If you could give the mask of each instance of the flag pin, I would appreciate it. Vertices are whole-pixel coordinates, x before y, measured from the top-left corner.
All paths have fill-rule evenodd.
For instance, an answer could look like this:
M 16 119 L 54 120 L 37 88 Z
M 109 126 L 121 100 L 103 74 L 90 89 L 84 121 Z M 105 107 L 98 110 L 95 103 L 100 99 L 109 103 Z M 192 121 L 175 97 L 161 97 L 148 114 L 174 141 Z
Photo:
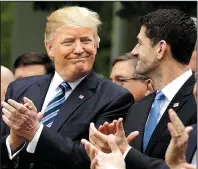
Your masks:
M 179 103 L 174 103 L 173 107 L 178 107 L 179 105 Z
M 81 95 L 77 98 L 83 99 L 84 97 L 85 96 Z

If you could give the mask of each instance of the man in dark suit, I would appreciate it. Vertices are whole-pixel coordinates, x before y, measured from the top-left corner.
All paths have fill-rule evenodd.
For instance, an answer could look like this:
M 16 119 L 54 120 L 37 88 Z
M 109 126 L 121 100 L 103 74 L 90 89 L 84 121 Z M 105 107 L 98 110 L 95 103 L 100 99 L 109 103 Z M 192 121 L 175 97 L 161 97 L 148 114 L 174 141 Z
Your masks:
M 170 143 L 166 152 L 166 161 L 159 159 L 152 158 L 145 155 L 139 156 L 138 162 L 139 162 L 140 167 L 142 163 L 148 163 L 145 168 L 143 164 L 141 168 L 148 169 L 146 168 L 166 169 L 196 169 L 195 165 L 196 165 L 192 159 L 196 156 L 195 152 L 197 148 L 196 138 L 197 136 L 197 123 L 191 126 L 185 127 L 174 111 L 170 109 L 169 112 L 170 121 L 168 124 L 168 129 L 171 134 L 171 139 Z M 108 144 L 111 149 L 111 153 L 107 154 L 100 151 L 88 141 L 84 139 L 82 141 L 89 156 L 91 160 L 91 169 L 106 169 L 104 168 L 113 169 L 126 169 L 125 164 L 123 156 L 121 152 L 116 143 L 116 138 L 112 135 L 108 135 Z M 119 119 L 118 126 L 116 126 L 118 131 L 124 135 L 124 131 L 122 123 Z M 133 132 L 131 135 L 133 140 L 138 134 L 138 132 Z
M 16 81 L 9 86 L 6 96 L 6 102 L 2 102 L 3 110 L 3 120 L 9 128 L 5 127 L 1 134 L 5 135 L 1 139 L 1 168 L 11 168 L 16 167 L 21 169 L 36 168 L 34 169 L 68 168 L 72 169 L 77 168 L 89 168 L 89 160 L 83 147 L 79 141 L 83 138 L 88 138 L 89 126 L 89 122 L 95 122 L 98 126 L 107 121 L 110 121 L 121 116 L 124 118 L 130 106 L 133 102 L 133 96 L 125 89 L 96 74 L 92 69 L 94 62 L 99 40 L 97 29 L 101 23 L 97 13 L 81 7 L 64 7 L 52 13 L 47 19 L 45 38 L 45 44 L 48 54 L 54 61 L 56 70 L 54 74 L 24 78 Z M 45 114 L 39 124 L 38 114 L 41 115 L 40 111 Z M 8 137 L 9 131 L 10 127 L 10 134 Z
M 187 140 L 185 136 L 184 137 L 185 133 L 184 133 L 179 137 L 175 137 L 175 139 L 172 133 L 172 142 L 170 143 L 168 148 L 166 152 L 166 163 L 160 168 L 163 169 L 179 169 L 183 168 L 188 169 L 195 169 L 197 164 L 195 158 L 196 160 L 197 141 L 197 124 L 192 125 L 192 127 L 193 130 L 189 133 L 189 138 L 187 135 Z M 186 151 L 186 147 L 187 147 L 187 151 Z M 186 152 L 185 154 L 185 150 Z M 186 129 L 187 131 L 187 128 Z M 176 140 L 173 140 L 174 139 Z
M 170 141 L 170 134 L 167 128 L 167 124 L 169 120 L 168 113 L 167 113 L 170 108 L 174 109 L 185 126 L 193 124 L 197 122 L 197 108 L 195 99 L 193 95 L 193 91 L 195 80 L 194 76 L 191 70 L 188 66 L 195 44 L 197 36 L 196 31 L 196 27 L 192 19 L 184 13 L 175 9 L 161 9 L 141 17 L 139 18 L 142 24 L 141 29 L 137 37 L 138 43 L 131 52 L 138 60 L 136 68 L 137 73 L 147 76 L 153 80 L 157 92 L 152 93 L 138 102 L 131 106 L 124 124 L 126 135 L 133 131 L 139 131 L 140 135 L 129 146 L 124 137 L 122 140 L 118 136 L 118 145 L 122 153 L 124 154 L 127 168 L 146 168 L 148 165 L 148 161 L 143 158 L 145 154 L 151 157 L 156 158 L 164 159 L 166 150 Z M 99 147 L 104 151 L 108 149 L 107 138 L 95 131 L 90 133 L 90 141 Z M 114 127 L 113 123 L 99 128 L 103 133 L 115 133 Z

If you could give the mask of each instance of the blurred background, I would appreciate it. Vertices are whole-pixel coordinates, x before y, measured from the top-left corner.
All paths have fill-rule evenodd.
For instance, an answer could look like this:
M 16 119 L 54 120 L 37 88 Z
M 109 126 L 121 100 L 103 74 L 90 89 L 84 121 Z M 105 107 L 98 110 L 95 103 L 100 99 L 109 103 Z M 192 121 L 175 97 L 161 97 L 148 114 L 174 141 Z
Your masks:
M 174 8 L 182 10 L 189 14 L 191 16 L 197 17 L 197 1 L 166 1 L 154 2 L 150 1 L 146 2 L 140 1 L 136 2 L 132 1 L 128 2 L 126 1 L 122 2 L 102 1 L 89 2 L 79 1 L 69 1 L 65 2 L 1 2 L 1 64 L 13 70 L 13 61 L 20 55 L 27 52 L 42 52 L 46 53 L 44 46 L 44 34 L 46 18 L 52 11 L 64 6 L 75 5 L 86 7 L 98 12 L 103 23 L 99 31 L 99 35 L 101 39 L 100 46 L 97 54 L 95 68 L 96 72 L 108 78 L 111 67 L 111 61 L 116 57 L 132 50 L 136 43 L 136 37 L 139 31 L 138 17 L 154 10 L 161 8 Z

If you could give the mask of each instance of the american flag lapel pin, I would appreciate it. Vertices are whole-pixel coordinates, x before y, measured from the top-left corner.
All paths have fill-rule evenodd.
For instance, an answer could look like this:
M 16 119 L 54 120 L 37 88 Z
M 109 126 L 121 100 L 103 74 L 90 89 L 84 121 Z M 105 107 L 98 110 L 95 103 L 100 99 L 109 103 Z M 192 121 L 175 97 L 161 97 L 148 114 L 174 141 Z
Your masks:
M 175 103 L 174 102 L 173 107 L 178 107 L 179 105 L 179 103 Z
M 82 95 L 81 95 L 77 98 L 82 99 L 85 97 Z

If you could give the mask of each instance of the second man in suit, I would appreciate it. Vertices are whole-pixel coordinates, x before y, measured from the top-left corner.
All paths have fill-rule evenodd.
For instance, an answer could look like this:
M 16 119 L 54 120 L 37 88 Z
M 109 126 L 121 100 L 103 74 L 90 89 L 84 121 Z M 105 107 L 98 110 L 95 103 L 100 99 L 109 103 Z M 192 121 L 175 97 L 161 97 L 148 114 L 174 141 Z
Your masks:
M 196 123 L 197 119 L 197 108 L 195 99 L 193 93 L 195 79 L 191 69 L 188 66 L 196 41 L 197 36 L 196 31 L 196 27 L 192 19 L 187 15 L 181 11 L 174 9 L 160 9 L 156 11 L 140 17 L 141 24 L 141 28 L 137 38 L 138 43 L 131 52 L 138 60 L 136 68 L 137 73 L 147 76 L 153 80 L 157 92 L 152 93 L 138 102 L 131 106 L 128 115 L 124 124 L 126 135 L 133 131 L 139 131 L 140 135 L 134 139 L 130 147 L 125 139 L 118 138 L 118 144 L 121 151 L 125 156 L 126 168 L 137 168 L 135 169 L 149 168 L 154 169 L 154 166 L 159 167 L 156 161 L 147 160 L 144 154 L 145 154 L 151 157 L 163 159 L 165 158 L 165 153 L 171 138 L 167 126 L 169 120 L 168 111 L 171 107 L 175 111 L 185 126 Z M 109 150 L 106 137 L 93 128 L 93 124 L 90 130 L 90 140 L 94 145 L 99 147 L 104 151 Z M 113 124 L 109 124 L 109 126 L 105 125 L 99 129 L 106 134 L 110 132 L 115 133 L 113 129 Z M 118 136 L 117 132 L 114 136 Z

